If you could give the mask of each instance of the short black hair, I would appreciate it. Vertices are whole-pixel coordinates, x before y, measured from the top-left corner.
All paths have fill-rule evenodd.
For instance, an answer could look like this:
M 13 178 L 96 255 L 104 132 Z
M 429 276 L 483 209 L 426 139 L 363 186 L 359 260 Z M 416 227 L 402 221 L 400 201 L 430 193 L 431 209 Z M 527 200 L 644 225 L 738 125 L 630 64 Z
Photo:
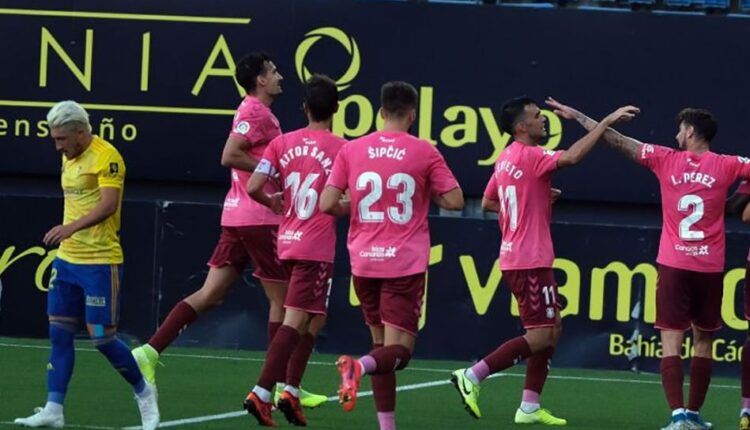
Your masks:
M 526 106 L 531 105 L 538 105 L 534 100 L 526 96 L 519 96 L 506 101 L 502 106 L 500 117 L 500 127 L 503 132 L 511 135 L 512 136 L 514 132 L 514 127 L 516 124 L 522 117 L 525 113 Z
M 383 110 L 390 114 L 398 117 L 402 117 L 408 114 L 409 110 L 413 109 L 417 109 L 418 101 L 418 93 L 414 86 L 406 82 L 400 81 L 392 81 L 384 84 L 381 89 L 381 102 Z
M 335 113 L 338 103 L 338 89 L 335 82 L 326 75 L 315 74 L 305 83 L 304 90 L 303 101 L 314 121 L 324 121 L 329 119 Z
M 248 92 L 255 90 L 257 82 L 257 77 L 265 72 L 267 67 L 265 63 L 272 61 L 272 59 L 270 55 L 264 52 L 253 52 L 242 57 L 236 66 L 235 73 L 235 77 L 238 83 Z
M 697 134 L 709 142 L 714 138 L 718 130 L 718 123 L 717 121 L 711 112 L 705 109 L 685 108 L 678 113 L 677 118 L 678 125 L 682 123 L 692 127 Z

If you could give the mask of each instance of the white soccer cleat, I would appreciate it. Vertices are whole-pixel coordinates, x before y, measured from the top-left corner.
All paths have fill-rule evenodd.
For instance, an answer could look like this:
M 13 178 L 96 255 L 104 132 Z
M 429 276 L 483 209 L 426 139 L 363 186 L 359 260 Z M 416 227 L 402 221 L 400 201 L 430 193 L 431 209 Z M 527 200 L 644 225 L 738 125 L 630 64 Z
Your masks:
M 15 424 L 27 427 L 39 427 L 64 428 L 64 418 L 63 414 L 56 414 L 49 412 L 46 408 L 38 407 L 34 409 L 35 414 L 25 418 L 18 418 L 14 420 Z
M 146 381 L 146 386 L 145 393 L 135 396 L 141 417 L 142 425 L 143 430 L 154 430 L 158 427 L 160 420 L 160 416 L 158 406 L 158 399 L 156 387 Z

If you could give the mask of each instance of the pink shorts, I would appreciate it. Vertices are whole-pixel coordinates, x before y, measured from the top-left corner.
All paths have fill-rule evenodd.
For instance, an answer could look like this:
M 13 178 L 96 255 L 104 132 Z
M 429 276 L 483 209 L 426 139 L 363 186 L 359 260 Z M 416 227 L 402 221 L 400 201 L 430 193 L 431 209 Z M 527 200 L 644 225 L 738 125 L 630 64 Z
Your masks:
M 396 278 L 372 278 L 353 276 L 355 291 L 360 301 L 365 321 L 370 326 L 388 325 L 413 335 L 417 334 L 425 287 L 425 272 Z
M 212 255 L 207 264 L 211 267 L 222 267 L 230 264 L 238 273 L 242 272 L 251 260 L 255 268 L 253 274 L 257 279 L 273 282 L 288 282 L 290 277 L 289 272 L 285 266 L 278 258 L 276 248 L 276 241 L 278 226 L 272 225 L 260 225 L 262 226 L 223 227 L 219 240 Z
M 528 329 L 555 326 L 557 311 L 560 307 L 558 299 L 558 287 L 551 268 L 537 268 L 533 269 L 511 270 L 502 271 L 502 275 L 518 303 L 520 317 L 524 328 Z
M 713 273 L 698 272 L 674 268 L 659 264 L 656 297 L 656 317 L 655 328 L 663 330 L 687 330 L 693 326 L 704 331 L 716 331 L 722 328 L 721 315 L 721 305 L 723 293 L 723 273 L 719 272 Z
M 332 284 L 333 264 L 328 262 L 293 260 L 286 260 L 286 265 L 291 274 L 289 285 L 284 305 L 285 307 L 306 312 L 312 314 L 326 315 L 327 311 L 328 301 Z

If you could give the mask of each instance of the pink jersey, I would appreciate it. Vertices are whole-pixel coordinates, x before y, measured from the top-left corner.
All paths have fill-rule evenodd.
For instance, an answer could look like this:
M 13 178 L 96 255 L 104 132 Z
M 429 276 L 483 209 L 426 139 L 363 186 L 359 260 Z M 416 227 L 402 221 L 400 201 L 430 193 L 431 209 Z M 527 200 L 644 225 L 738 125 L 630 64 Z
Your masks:
M 484 198 L 500 202 L 499 224 L 502 238 L 500 250 L 500 268 L 504 270 L 517 270 L 539 268 L 551 268 L 554 258 L 554 253 L 550 230 L 551 214 L 551 175 L 557 168 L 557 161 L 564 152 L 546 150 L 538 146 L 531 146 L 515 141 L 503 151 L 496 162 L 494 171 L 484 192 Z
M 736 193 L 750 195 L 750 181 L 744 180 L 739 184 L 739 185 L 736 191 Z M 749 251 L 747 259 L 750 263 L 750 251 Z M 748 275 L 750 275 L 750 272 L 748 272 Z
M 403 132 L 376 132 L 352 141 L 340 151 L 327 184 L 343 190 L 350 190 L 351 212 L 348 242 L 352 272 L 356 276 L 378 278 L 393 278 L 426 272 L 428 263 L 430 241 L 427 217 L 431 196 L 444 194 L 460 186 L 441 155 L 430 143 Z
M 243 138 L 251 144 L 248 154 L 252 157 L 259 160 L 269 142 L 281 134 L 279 122 L 269 108 L 253 96 L 246 96 L 238 108 L 233 121 L 233 126 L 229 136 Z M 246 186 L 251 173 L 242 170 L 231 168 L 231 186 L 225 198 L 221 221 L 221 225 L 231 227 L 262 225 L 277 225 L 280 221 L 280 216 L 276 215 L 268 208 L 252 200 L 247 193 Z M 280 191 L 278 185 L 273 181 L 268 181 L 265 190 L 270 194 Z
M 662 199 L 663 225 L 657 262 L 670 267 L 700 272 L 720 272 L 724 271 L 725 255 L 724 210 L 728 189 L 739 178 L 750 179 L 750 159 L 736 156 L 720 155 L 709 151 L 701 154 L 696 154 L 656 145 L 644 144 L 641 148 L 637 161 L 652 170 L 659 180 Z
M 325 130 L 303 129 L 281 135 L 273 140 L 266 149 L 256 171 L 272 177 L 278 172 L 281 183 L 284 184 L 284 214 L 280 224 L 277 245 L 279 258 L 283 260 L 306 260 L 332 263 L 334 259 L 336 236 L 335 218 L 318 210 L 318 198 L 324 188 L 336 156 L 346 141 Z

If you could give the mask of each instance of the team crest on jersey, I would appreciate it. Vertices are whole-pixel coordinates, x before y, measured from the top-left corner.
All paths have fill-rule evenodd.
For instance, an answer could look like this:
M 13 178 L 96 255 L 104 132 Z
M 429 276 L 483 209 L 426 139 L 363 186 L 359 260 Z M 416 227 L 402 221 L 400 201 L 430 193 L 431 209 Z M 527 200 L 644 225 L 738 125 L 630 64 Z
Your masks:
M 233 131 L 239 134 L 245 134 L 249 132 L 251 127 L 250 128 L 250 124 L 246 121 L 242 121 L 238 123 L 237 123 Z
M 649 144 L 643 144 L 641 148 L 641 159 L 645 159 L 646 158 L 648 154 L 652 154 L 654 153 L 654 149 L 653 145 Z
M 553 156 L 555 155 L 555 151 L 553 150 L 545 150 L 544 149 L 543 154 L 549 156 Z
M 553 319 L 555 316 L 555 312 L 553 307 L 547 307 L 546 310 L 546 315 L 548 319 Z
M 111 163 L 109 163 L 109 174 L 112 176 L 116 176 L 119 172 L 119 164 L 115 162 Z

